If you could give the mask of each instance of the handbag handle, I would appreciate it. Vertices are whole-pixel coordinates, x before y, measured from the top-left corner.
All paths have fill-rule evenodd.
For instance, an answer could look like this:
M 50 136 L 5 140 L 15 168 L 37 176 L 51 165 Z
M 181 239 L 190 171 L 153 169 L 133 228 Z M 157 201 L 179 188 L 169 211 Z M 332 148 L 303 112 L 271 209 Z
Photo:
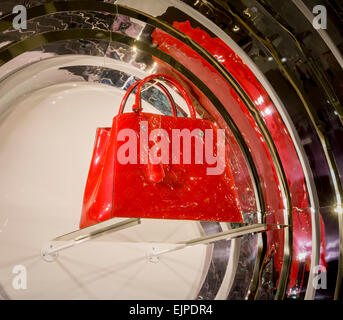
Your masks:
M 128 97 L 134 89 L 135 88 L 139 85 L 142 80 L 140 80 L 131 85 L 131 86 L 126 92 L 122 100 L 119 110 L 119 114 L 123 113 Z M 171 106 L 172 110 L 173 116 L 176 117 L 176 111 L 175 102 L 173 98 L 169 92 L 166 88 L 166 87 L 159 83 L 157 84 L 165 94 L 167 97 Z M 135 111 L 137 112 L 138 110 L 133 107 L 133 111 Z M 151 82 L 154 80 L 150 80 Z
M 148 82 L 154 79 L 159 79 L 173 85 L 179 92 L 182 96 L 186 102 L 189 109 L 191 118 L 196 118 L 196 115 L 195 108 L 189 95 L 182 85 L 177 80 L 170 76 L 161 74 L 155 74 L 148 76 L 141 80 L 138 86 L 135 99 L 135 103 L 133 107 L 134 111 L 138 112 L 142 110 L 141 103 L 141 90 L 143 85 Z
M 150 156 L 148 156 L 148 179 L 156 183 L 158 183 L 163 180 L 164 176 L 165 178 L 165 173 L 162 165 L 160 164 L 155 164 L 157 165 L 152 164 L 150 160 Z M 135 83 L 129 87 L 129 88 L 126 92 L 123 99 L 122 100 L 119 110 L 119 114 L 122 114 L 128 97 L 132 92 L 140 83 L 143 80 L 140 80 Z M 176 117 L 176 109 L 174 100 L 168 90 L 161 84 L 159 83 L 157 84 L 166 95 L 172 108 L 173 116 Z M 135 112 L 139 112 L 138 110 L 134 110 Z M 140 116 L 144 119 L 143 115 Z M 150 80 L 151 83 L 154 80 Z

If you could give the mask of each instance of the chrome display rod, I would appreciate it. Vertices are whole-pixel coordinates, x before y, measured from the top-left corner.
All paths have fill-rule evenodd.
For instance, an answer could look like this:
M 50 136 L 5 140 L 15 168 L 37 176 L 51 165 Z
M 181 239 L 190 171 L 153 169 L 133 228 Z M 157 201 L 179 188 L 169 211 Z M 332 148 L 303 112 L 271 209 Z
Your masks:
M 240 237 L 247 234 L 252 234 L 261 232 L 269 230 L 267 224 L 254 224 L 221 232 L 210 235 L 197 238 L 189 240 L 185 242 L 182 242 L 177 246 L 171 249 L 163 250 L 151 253 L 151 257 L 157 257 L 164 254 L 184 249 L 188 247 L 197 245 L 202 244 L 207 244 L 218 241 L 223 240 L 229 240 Z M 279 226 L 282 227 L 284 226 Z
M 41 255 L 48 262 L 54 261 L 57 257 L 59 252 L 66 249 L 109 233 L 118 231 L 141 224 L 141 218 L 132 218 L 117 222 L 117 218 L 113 218 L 108 220 L 83 229 L 78 230 L 55 238 L 42 248 Z M 175 247 L 170 249 L 153 252 L 148 257 L 153 261 L 161 255 L 186 248 L 192 246 L 202 244 L 206 244 L 222 240 L 228 240 L 240 237 L 247 234 L 252 234 L 274 229 L 279 229 L 286 226 L 282 225 L 252 224 L 254 225 L 248 225 L 213 234 L 176 243 Z M 56 244 L 56 242 L 61 242 L 59 241 L 67 242 L 62 244 Z
M 141 222 L 140 218 L 134 218 L 126 219 L 120 222 L 115 222 L 114 218 L 89 227 L 72 232 L 53 239 L 49 244 L 43 247 L 41 251 L 41 255 L 46 261 L 50 262 L 55 260 L 58 252 L 72 247 L 76 245 L 104 235 L 113 232 L 119 231 L 140 224 Z M 57 242 L 60 241 L 69 241 L 65 244 L 57 245 L 51 242 Z

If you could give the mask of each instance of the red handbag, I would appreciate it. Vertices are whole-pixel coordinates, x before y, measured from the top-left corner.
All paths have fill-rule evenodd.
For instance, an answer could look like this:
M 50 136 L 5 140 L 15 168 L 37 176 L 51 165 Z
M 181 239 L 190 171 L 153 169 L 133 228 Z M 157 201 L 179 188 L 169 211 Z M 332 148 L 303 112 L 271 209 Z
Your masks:
M 122 101 L 118 115 L 114 117 L 112 128 L 98 128 L 91 164 L 85 189 L 80 225 L 80 229 L 114 217 L 129 217 L 234 222 L 243 222 L 235 185 L 227 156 L 225 138 L 220 139 L 218 127 L 214 122 L 196 118 L 195 108 L 189 96 L 180 83 L 170 76 L 162 75 L 151 75 L 133 84 L 127 91 Z M 157 84 L 167 96 L 173 112 L 173 116 L 144 113 L 141 106 L 141 90 L 144 84 L 157 80 L 167 82 L 177 89 L 186 102 L 190 113 L 190 118 L 177 117 L 175 102 L 165 86 L 160 83 Z M 129 95 L 137 87 L 133 113 L 123 113 L 124 106 Z M 223 157 L 219 160 L 220 147 L 224 150 Z

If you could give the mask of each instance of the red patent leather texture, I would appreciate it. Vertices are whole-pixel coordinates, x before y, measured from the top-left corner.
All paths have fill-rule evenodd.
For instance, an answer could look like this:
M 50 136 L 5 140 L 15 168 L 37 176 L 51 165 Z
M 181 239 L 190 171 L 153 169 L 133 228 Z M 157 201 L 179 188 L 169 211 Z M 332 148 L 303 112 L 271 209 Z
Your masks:
M 237 201 L 237 195 L 233 180 L 232 174 L 227 164 L 222 175 L 206 175 L 207 166 L 200 164 L 183 164 L 183 144 L 181 139 L 181 164 L 172 164 L 172 151 L 170 147 L 169 164 L 162 165 L 165 175 L 161 182 L 156 183 L 147 178 L 148 165 L 134 164 L 124 164 L 116 163 L 114 170 L 114 188 L 113 211 L 114 216 L 195 220 L 243 222 Z M 148 121 L 150 130 L 162 128 L 172 137 L 172 130 L 186 128 L 190 130 L 199 129 L 203 131 L 211 129 L 216 132 L 216 127 L 213 122 L 199 119 L 181 118 L 144 113 L 144 119 Z M 118 115 L 114 120 L 113 126 L 118 130 L 130 127 L 139 133 L 140 114 L 131 114 Z M 115 145 L 117 151 L 124 142 L 119 142 Z M 192 151 L 195 145 L 192 140 Z M 216 141 L 216 133 L 213 140 Z
M 134 108 L 139 112 L 121 113 L 128 95 L 132 91 L 133 85 L 125 96 L 118 115 L 114 117 L 112 128 L 102 128 L 98 129 L 90 168 L 85 189 L 80 228 L 86 227 L 113 217 L 133 217 L 167 219 L 243 222 L 236 189 L 228 159 L 226 153 L 223 173 L 216 175 L 209 175 L 206 170 L 217 165 L 208 165 L 204 156 L 202 164 L 195 164 L 194 160 L 196 139 L 203 139 L 202 135 L 194 135 L 191 141 L 192 157 L 192 163 L 188 164 L 183 162 L 183 140 L 180 138 L 180 164 L 174 164 L 171 142 L 169 146 L 169 161 L 165 164 L 144 163 L 140 158 L 141 132 L 140 122 L 145 120 L 148 124 L 148 134 L 155 129 L 164 129 L 171 140 L 173 136 L 172 129 L 188 129 L 191 133 L 195 128 L 203 132 L 207 129 L 213 129 L 213 155 L 217 155 L 217 126 L 214 122 L 195 118 L 194 106 L 189 106 L 191 118 L 176 117 L 173 110 L 174 117 L 141 112 L 140 100 L 137 96 Z M 136 133 L 137 141 L 137 163 L 129 163 L 123 164 L 117 159 L 118 151 L 127 141 L 117 141 L 118 133 L 124 129 L 130 129 Z M 173 79 L 167 79 L 174 85 L 178 86 L 187 103 L 192 104 L 185 90 Z M 150 141 L 147 147 L 151 149 L 157 141 Z M 137 92 L 139 96 L 144 79 L 138 87 Z M 152 75 L 148 79 L 157 77 Z

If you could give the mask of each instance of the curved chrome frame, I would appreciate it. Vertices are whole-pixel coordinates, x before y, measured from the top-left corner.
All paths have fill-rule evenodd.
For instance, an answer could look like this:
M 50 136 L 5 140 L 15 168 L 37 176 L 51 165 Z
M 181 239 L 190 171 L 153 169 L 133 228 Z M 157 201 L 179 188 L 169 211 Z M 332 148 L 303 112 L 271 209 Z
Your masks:
M 343 58 L 340 52 L 330 37 L 325 30 L 321 29 L 316 30 L 325 43 L 331 51 L 334 56 L 343 70 Z M 338 270 L 337 278 L 336 283 L 341 284 L 343 280 L 343 221 L 343 215 L 341 212 L 339 215 L 339 219 L 340 249 L 340 254 Z M 294 4 L 309 22 L 312 23 L 314 17 L 312 13 L 304 3 L 302 0 L 291 0 Z M 338 299 L 340 294 L 339 291 L 343 290 L 336 287 L 335 295 L 335 299 Z M 343 124 L 343 115 L 340 113 L 338 113 L 341 121 Z M 343 191 L 338 189 L 336 185 L 336 192 L 339 191 L 341 196 Z M 339 198 L 337 198 L 337 202 L 339 202 Z M 342 197 L 340 202 L 342 203 Z
M 320 247 L 320 231 L 318 211 L 319 205 L 316 189 L 311 171 L 303 148 L 299 142 L 300 140 L 292 123 L 281 101 L 277 96 L 274 90 L 268 81 L 243 50 L 224 32 L 204 16 L 198 13 L 196 19 L 198 20 L 202 19 L 212 27 L 211 30 L 213 32 L 224 41 L 227 39 L 232 40 L 228 43 L 234 50 L 253 71 L 272 99 L 288 129 L 294 141 L 299 141 L 295 145 L 298 155 L 302 165 L 310 198 L 312 216 L 312 236 L 313 240 L 311 266 L 310 274 L 308 283 L 312 283 L 313 275 L 313 267 L 319 263 Z M 341 185 L 336 165 L 330 148 L 327 141 L 319 129 L 320 125 L 315 125 L 316 130 L 320 138 L 327 161 L 331 169 L 332 179 L 336 192 L 338 206 L 341 207 L 342 199 L 340 188 Z M 343 215 L 339 213 L 340 237 L 340 250 L 339 271 L 337 276 L 335 298 L 339 299 L 340 286 L 343 274 L 342 266 L 343 262 L 343 233 L 342 229 L 343 221 Z M 308 106 L 301 93 L 293 82 L 291 77 L 288 78 L 294 86 L 312 120 L 313 113 Z M 277 54 L 277 50 L 273 47 L 269 49 L 282 70 L 289 76 L 287 71 L 283 66 Z M 313 299 L 315 294 L 315 287 L 308 285 L 306 291 L 305 299 Z M 256 38 L 263 42 L 266 42 L 257 35 L 254 32 L 240 17 L 231 12 Z M 342 116 L 340 111 L 338 113 L 342 122 Z M 194 11 L 193 8 L 188 7 L 189 11 Z M 226 3 L 224 4 L 228 7 Z
M 312 215 L 311 214 L 312 232 L 312 248 L 311 269 L 308 282 L 311 284 L 314 276 L 313 271 L 313 267 L 319 264 L 320 250 L 320 228 L 318 212 L 319 210 L 319 202 L 313 177 L 307 157 L 297 132 L 283 103 L 270 83 L 262 72 L 240 46 L 226 33 L 210 20 L 193 8 L 181 2 L 173 0 L 167 0 L 172 4 L 191 16 L 197 21 L 204 25 L 231 48 L 253 72 L 256 77 L 265 89 L 284 123 L 294 143 L 295 148 L 304 173 L 305 178 L 310 200 Z M 307 286 L 305 299 L 313 299 L 315 295 L 315 288 L 312 286 Z
M 322 124 L 317 114 L 305 97 L 301 89 L 297 85 L 291 74 L 283 64 L 275 47 L 269 40 L 257 35 L 255 31 L 240 17 L 231 10 L 227 4 L 223 4 L 228 10 L 253 36 L 264 44 L 270 51 L 273 57 L 293 87 L 301 101 L 316 131 L 324 152 L 326 160 L 330 170 L 331 178 L 334 187 L 336 200 L 337 211 L 338 215 L 340 251 L 338 264 L 338 268 L 335 292 L 334 297 L 335 300 L 342 298 L 343 266 L 343 209 L 342 211 L 343 203 L 343 186 L 341 181 L 339 172 L 332 149 L 330 145 L 330 142 L 323 132 Z M 341 122 L 343 124 L 342 107 L 339 103 L 335 103 L 333 106 L 338 114 Z M 289 33 L 295 42 L 299 50 L 303 53 L 303 50 L 294 34 L 293 34 L 282 25 L 281 26 L 284 30 Z M 317 67 L 312 61 L 310 64 L 314 72 L 317 73 Z M 321 83 L 327 91 L 326 84 L 321 81 Z M 309 277 L 313 279 L 313 274 Z M 214 0 L 218 2 L 222 0 Z M 310 271 L 313 273 L 313 269 Z
M 251 68 L 254 70 L 255 74 L 259 75 L 259 79 L 263 85 L 269 89 L 270 90 L 267 90 L 270 95 L 275 106 L 279 106 L 278 110 L 283 120 L 285 120 L 285 116 L 287 121 L 285 121 L 287 128 L 291 134 L 292 138 L 297 138 L 297 135 L 287 118 L 287 113 L 285 112 L 280 100 L 277 96 L 272 88 L 266 79 L 264 79 L 264 76 L 259 72 L 257 68 Z M 289 193 L 287 182 L 285 179 L 285 177 L 280 159 L 279 160 L 277 152 L 273 155 L 273 148 L 275 151 L 275 146 L 273 146 L 273 142 L 269 140 L 269 148 L 271 149 L 271 153 L 275 158 L 274 161 L 278 162 L 280 167 L 278 169 L 277 167 L 279 181 L 280 181 L 287 200 L 289 202 L 287 208 L 288 206 L 288 215 L 291 214 L 291 205 L 290 198 L 286 196 L 290 194 Z M 307 185 L 311 185 L 311 190 L 314 189 L 313 179 L 310 178 L 312 178 L 308 171 L 308 165 L 306 160 L 306 156 L 305 158 L 302 151 L 302 147 L 297 144 L 295 144 L 297 152 L 301 162 L 303 169 L 305 166 L 304 174 L 305 172 L 305 177 L 307 181 Z M 264 128 L 265 125 L 264 125 L 263 121 L 259 115 L 260 114 L 254 114 L 256 111 L 256 109 L 248 97 L 245 97 L 244 101 L 245 100 L 250 108 L 249 109 L 256 121 L 262 128 L 261 132 L 266 136 L 266 140 L 267 142 L 269 137 L 270 138 L 269 132 L 267 128 Z M 228 44 L 235 49 L 235 51 L 238 49 L 237 52 L 240 52 L 242 58 L 243 57 L 245 61 L 249 61 L 249 60 L 242 50 L 237 46 L 234 48 L 233 42 L 229 37 L 229 36 L 222 31 L 206 18 L 202 15 L 200 14 L 198 15 L 202 17 L 202 20 L 206 20 L 207 25 L 211 25 L 215 29 L 217 29 L 217 34 L 223 33 L 221 37 L 225 43 L 228 38 L 230 40 Z M 310 192 L 310 199 L 312 194 L 312 203 L 315 207 L 316 200 L 315 193 Z M 194 9 L 186 5 L 179 2 L 176 4 L 179 6 L 187 6 L 187 10 L 191 10 L 195 12 L 196 12 Z M 51 13 L 56 12 L 51 9 L 52 7 L 50 6 L 44 5 L 44 7 L 47 6 L 50 10 L 49 9 L 47 13 Z M 113 6 L 118 8 L 119 13 L 125 14 L 124 12 L 120 12 L 120 6 L 118 6 L 111 4 Z M 5 26 L 4 25 L 0 19 L 0 30 Z M 206 55 L 207 55 L 205 51 L 201 47 L 199 51 L 200 51 Z M 243 91 L 237 84 L 236 85 L 235 89 Z M 231 76 L 227 75 L 225 77 L 229 82 L 228 78 Z M 231 79 L 230 83 L 234 83 L 234 79 Z M 313 263 L 316 259 L 312 259 L 311 264 Z M 240 94 L 244 96 L 244 92 L 240 92 Z M 312 258 L 313 256 L 314 248 L 313 250 L 312 248 Z M 175 6 L 176 6 L 175 1 L 172 1 Z M 213 64 L 217 64 L 212 61 L 211 65 Z M 254 65 L 253 64 L 250 60 L 250 65 Z M 167 26 L 166 24 L 167 28 L 174 29 L 172 28 Z M 126 8 L 123 10 L 125 11 L 128 9 Z M 191 45 L 187 43 L 190 47 L 192 47 Z M 282 295 L 282 294 L 278 296 L 279 297 L 283 296 Z M 82 10 L 86 10 L 84 8 L 84 6 Z M 138 13 L 144 15 L 146 15 L 142 13 Z M 263 212 L 262 208 L 260 212 Z M 313 222 L 315 222 L 315 219 L 313 219 Z M 11 47 L 7 49 L 9 49 L 13 46 L 9 46 Z M 164 29 L 160 27 L 159 25 L 159 28 Z M 134 43 L 137 45 L 137 42 Z M 316 226 L 317 224 L 318 223 L 314 224 Z M 135 13 L 137 14 L 137 10 Z M 216 66 L 218 69 L 218 65 Z M 224 69 L 224 73 L 225 75 L 225 71 Z M 295 139 L 296 141 L 299 139 Z M 35 7 L 31 8 L 34 9 Z M 225 35 L 225 37 L 222 36 Z M 220 65 L 219 68 L 220 70 Z M 266 84 L 267 86 L 264 85 Z M 313 230 L 315 229 L 314 227 Z M 281 291 L 283 290 L 282 288 Z

